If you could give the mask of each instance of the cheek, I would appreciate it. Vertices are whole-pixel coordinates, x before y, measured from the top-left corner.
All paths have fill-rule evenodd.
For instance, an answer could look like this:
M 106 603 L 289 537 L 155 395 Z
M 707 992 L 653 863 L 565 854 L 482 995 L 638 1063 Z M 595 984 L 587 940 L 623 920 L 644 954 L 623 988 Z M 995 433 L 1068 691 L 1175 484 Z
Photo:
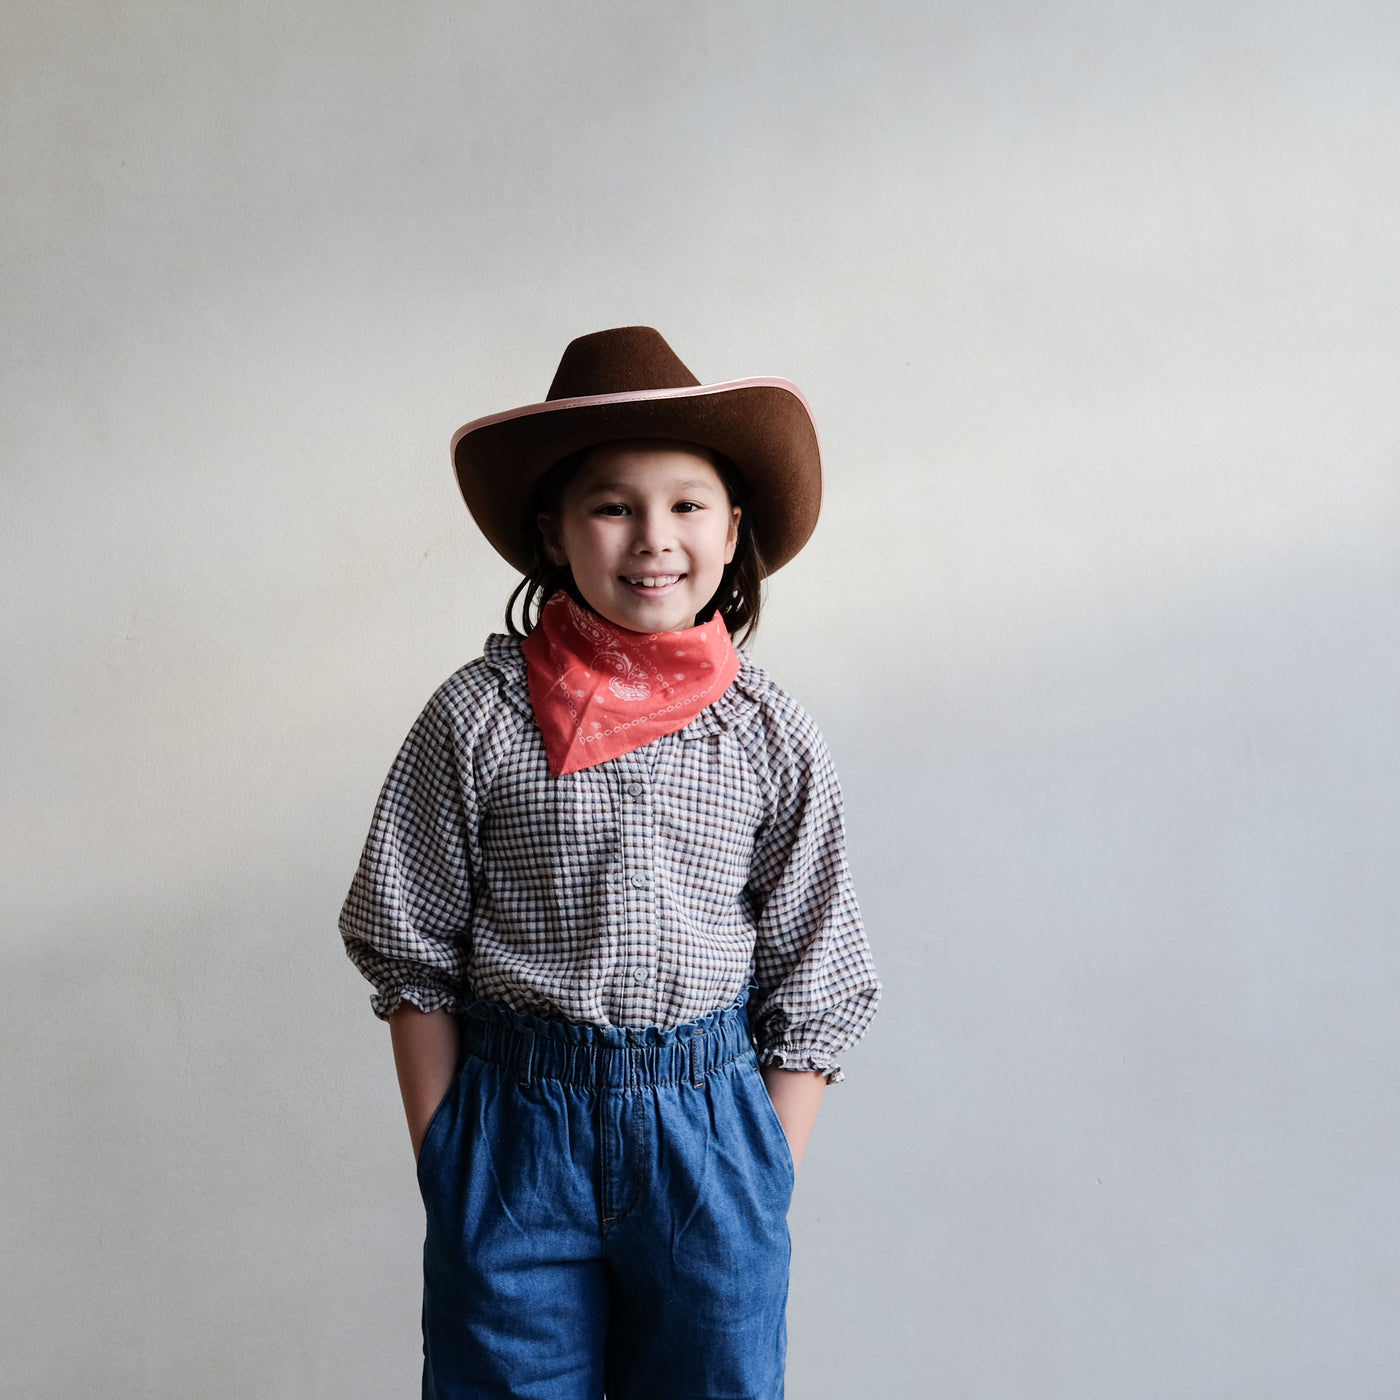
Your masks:
M 596 579 L 613 577 L 622 568 L 620 542 L 612 521 L 605 520 L 578 529 L 571 538 L 570 564 L 575 575 Z

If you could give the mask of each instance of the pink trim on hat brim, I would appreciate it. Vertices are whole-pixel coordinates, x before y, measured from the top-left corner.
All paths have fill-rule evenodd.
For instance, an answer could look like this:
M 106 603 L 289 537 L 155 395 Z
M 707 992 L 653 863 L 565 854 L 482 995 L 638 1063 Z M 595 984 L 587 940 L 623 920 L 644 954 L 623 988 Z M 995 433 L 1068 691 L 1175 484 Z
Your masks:
M 523 417 L 569 409 L 625 403 L 688 398 L 723 393 L 746 388 L 773 388 L 789 392 L 803 405 L 815 434 L 815 421 L 810 404 L 798 387 L 788 380 L 772 377 L 754 377 L 714 384 L 650 390 L 643 390 L 551 400 L 481 417 L 464 425 L 453 435 L 450 452 L 455 463 L 457 445 L 468 434 L 495 424 Z

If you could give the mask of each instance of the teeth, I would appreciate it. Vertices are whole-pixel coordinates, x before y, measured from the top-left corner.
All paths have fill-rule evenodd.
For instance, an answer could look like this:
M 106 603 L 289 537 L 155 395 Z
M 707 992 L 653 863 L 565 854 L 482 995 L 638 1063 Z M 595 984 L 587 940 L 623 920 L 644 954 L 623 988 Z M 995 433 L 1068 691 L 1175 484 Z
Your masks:
M 669 575 L 667 576 L 653 576 L 630 578 L 629 583 L 650 588 L 663 587 L 674 583 L 679 580 L 680 575 Z

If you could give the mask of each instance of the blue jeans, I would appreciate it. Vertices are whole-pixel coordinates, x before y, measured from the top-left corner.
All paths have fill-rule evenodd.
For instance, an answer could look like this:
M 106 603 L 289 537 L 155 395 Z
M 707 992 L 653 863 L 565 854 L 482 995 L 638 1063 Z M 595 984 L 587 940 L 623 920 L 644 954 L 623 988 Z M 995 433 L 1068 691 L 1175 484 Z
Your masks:
M 664 1400 L 782 1400 L 792 1164 L 787 1142 L 757 1068 L 742 998 L 735 1005 L 669 1031 L 554 1024 L 479 1001 L 462 1015 L 462 1068 L 427 1130 L 418 1162 L 426 1210 L 423 1396 L 432 1400 Z

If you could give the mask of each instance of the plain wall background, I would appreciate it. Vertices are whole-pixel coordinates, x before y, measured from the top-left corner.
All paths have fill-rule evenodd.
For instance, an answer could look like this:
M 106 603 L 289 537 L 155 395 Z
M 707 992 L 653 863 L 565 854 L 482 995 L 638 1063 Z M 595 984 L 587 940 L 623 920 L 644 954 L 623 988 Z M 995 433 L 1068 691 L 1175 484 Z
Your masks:
M 795 1199 L 790 1391 L 795 1400 L 1182 1400 L 1388 1398 L 1400 1391 L 1400 942 L 1400 392 L 1400 17 L 1388 3 L 737 3 L 323 3 L 11 0 L 0 23 L 0 475 L 0 704 L 0 1389 L 7 1397 L 311 1398 L 416 1395 L 420 1211 L 384 1033 L 333 927 L 380 780 L 422 701 L 495 627 L 512 576 L 477 537 L 454 489 L 446 444 L 465 419 L 542 397 L 567 339 L 611 324 L 656 324 L 702 379 L 786 374 L 813 400 L 829 472 L 823 525 L 805 555 L 774 579 L 757 654 L 821 721 L 847 787 L 852 860 L 888 995 L 826 1108 Z

